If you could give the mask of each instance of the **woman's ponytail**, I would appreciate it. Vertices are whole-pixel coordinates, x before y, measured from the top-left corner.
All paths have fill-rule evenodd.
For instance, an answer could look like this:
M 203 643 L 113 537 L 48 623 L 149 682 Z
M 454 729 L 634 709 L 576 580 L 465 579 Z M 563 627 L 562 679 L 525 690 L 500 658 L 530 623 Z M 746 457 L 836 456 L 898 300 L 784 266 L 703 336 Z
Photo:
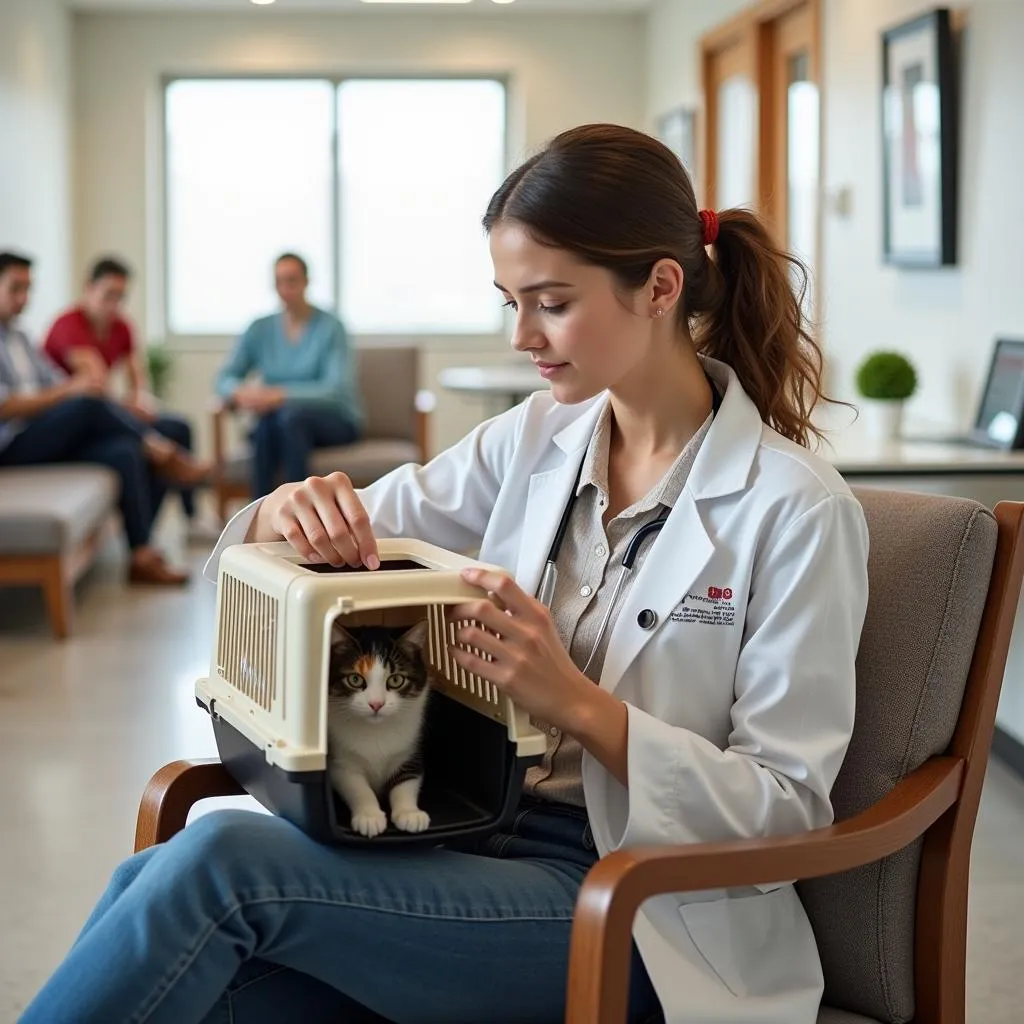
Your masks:
M 730 365 L 764 421 L 785 437 L 807 447 L 812 436 L 822 436 L 811 420 L 812 408 L 821 397 L 822 355 L 809 330 L 803 307 L 808 281 L 806 267 L 793 256 L 777 248 L 757 215 L 743 209 L 729 209 L 717 214 L 700 211 L 705 240 L 711 242 L 706 268 L 688 283 L 686 301 L 697 351 Z

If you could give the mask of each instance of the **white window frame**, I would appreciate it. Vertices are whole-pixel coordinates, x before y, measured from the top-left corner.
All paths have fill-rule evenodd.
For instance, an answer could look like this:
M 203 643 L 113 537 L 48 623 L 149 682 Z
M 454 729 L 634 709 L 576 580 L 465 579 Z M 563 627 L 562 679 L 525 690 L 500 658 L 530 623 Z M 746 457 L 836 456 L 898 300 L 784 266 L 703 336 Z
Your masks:
M 169 156 L 167 150 L 167 97 L 169 88 L 178 81 L 316 81 L 330 83 L 337 97 L 341 85 L 348 81 L 485 81 L 500 84 L 504 97 L 504 128 L 502 142 L 501 165 L 508 171 L 512 109 L 509 76 L 502 73 L 442 73 L 348 74 L 303 72 L 285 74 L 193 73 L 165 75 L 160 82 L 158 150 L 159 172 L 159 209 L 157 213 L 158 228 L 148 246 L 147 263 L 155 271 L 147 277 L 148 333 L 163 338 L 176 349 L 187 351 L 225 350 L 231 336 L 211 334 L 173 333 L 170 328 L 169 304 L 170 300 L 169 216 L 170 204 Z M 343 319 L 343 310 L 339 309 L 342 266 L 340 219 L 341 198 L 338 105 L 335 101 L 332 139 L 331 143 L 334 181 L 331 204 L 333 279 L 329 288 L 333 297 L 331 311 Z M 365 334 L 375 345 L 408 344 L 411 337 L 420 345 L 443 339 L 449 348 L 475 349 L 479 337 L 495 338 L 505 333 L 503 327 L 489 334 L 476 335 L 458 331 L 440 334 L 405 332 L 400 335 L 381 333 Z

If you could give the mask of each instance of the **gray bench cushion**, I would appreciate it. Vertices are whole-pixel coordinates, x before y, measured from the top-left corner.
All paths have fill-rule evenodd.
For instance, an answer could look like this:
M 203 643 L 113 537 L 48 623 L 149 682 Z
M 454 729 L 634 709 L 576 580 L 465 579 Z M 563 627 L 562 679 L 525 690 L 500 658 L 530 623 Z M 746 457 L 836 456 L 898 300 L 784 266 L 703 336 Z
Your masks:
M 344 446 L 316 449 L 311 460 L 310 470 L 312 474 L 323 475 L 342 470 L 351 478 L 356 487 L 367 486 L 399 466 L 420 460 L 419 448 L 411 441 L 382 439 L 372 439 Z M 228 458 L 225 463 L 225 474 L 228 481 L 248 484 L 251 477 L 251 459 L 246 455 Z
M 87 537 L 117 505 L 119 480 L 113 471 L 99 465 L 59 465 L 19 468 L 0 468 L 0 556 L 57 554 L 71 549 Z

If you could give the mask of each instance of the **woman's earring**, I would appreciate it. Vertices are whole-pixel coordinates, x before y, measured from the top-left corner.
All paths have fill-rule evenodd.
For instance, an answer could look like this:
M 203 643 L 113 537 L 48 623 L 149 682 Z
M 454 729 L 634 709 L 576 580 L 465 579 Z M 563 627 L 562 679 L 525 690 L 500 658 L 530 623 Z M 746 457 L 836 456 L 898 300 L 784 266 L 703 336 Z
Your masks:
M 656 317 L 660 318 L 664 316 L 664 310 L 662 307 L 658 307 L 655 312 Z

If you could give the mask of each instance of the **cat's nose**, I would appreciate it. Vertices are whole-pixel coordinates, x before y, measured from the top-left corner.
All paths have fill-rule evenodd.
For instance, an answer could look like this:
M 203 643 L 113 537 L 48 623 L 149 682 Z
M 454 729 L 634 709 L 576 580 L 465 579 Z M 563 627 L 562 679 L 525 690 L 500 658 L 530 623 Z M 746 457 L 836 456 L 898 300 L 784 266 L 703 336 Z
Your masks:
M 368 701 L 368 704 L 375 714 L 379 712 L 382 707 L 384 706 L 384 702 L 379 700 L 375 701 Z

